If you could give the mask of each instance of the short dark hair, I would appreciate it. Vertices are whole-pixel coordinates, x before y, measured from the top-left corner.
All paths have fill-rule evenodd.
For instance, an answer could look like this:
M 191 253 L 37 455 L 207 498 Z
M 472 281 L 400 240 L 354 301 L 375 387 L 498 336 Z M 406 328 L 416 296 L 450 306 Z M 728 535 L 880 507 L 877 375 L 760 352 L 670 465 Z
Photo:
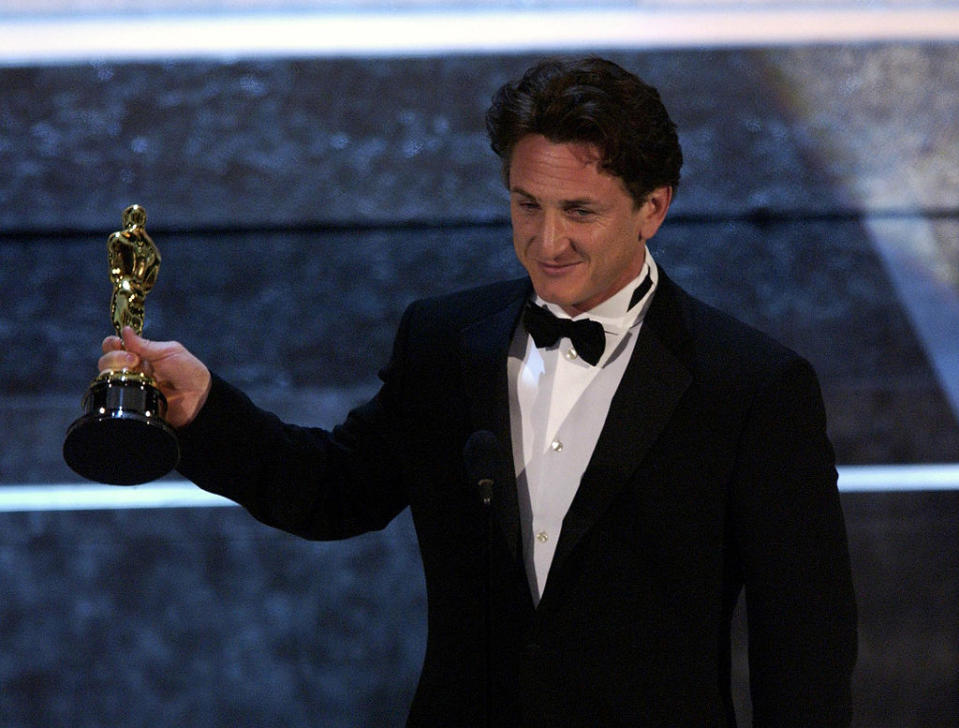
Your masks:
M 510 161 L 514 147 L 523 137 L 532 134 L 542 135 L 554 143 L 585 142 L 596 146 L 601 154 L 600 168 L 620 178 L 637 204 L 641 204 L 652 190 L 665 186 L 677 187 L 679 183 L 682 153 L 675 127 L 656 89 L 611 61 L 595 57 L 572 61 L 545 60 L 532 67 L 517 81 L 505 84 L 494 95 L 486 117 L 486 125 L 492 149 L 502 160 L 504 178 L 508 185 Z

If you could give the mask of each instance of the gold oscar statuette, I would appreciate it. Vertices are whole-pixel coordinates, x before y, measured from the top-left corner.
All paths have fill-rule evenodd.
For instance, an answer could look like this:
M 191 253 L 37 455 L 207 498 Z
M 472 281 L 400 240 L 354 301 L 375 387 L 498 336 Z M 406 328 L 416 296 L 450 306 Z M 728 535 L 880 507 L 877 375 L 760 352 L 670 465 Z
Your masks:
M 164 419 L 167 403 L 152 377 L 138 370 L 104 370 L 91 384 L 82 401 L 84 412 L 68 429 L 63 448 L 64 459 L 75 472 L 91 480 L 116 485 L 134 485 L 157 479 L 172 470 L 179 460 L 179 449 L 176 433 Z M 156 282 L 161 260 L 159 251 L 145 229 L 146 213 L 140 205 L 131 205 L 122 212 L 123 229 L 110 235 L 107 244 L 110 275 L 113 286 L 111 313 L 114 329 L 119 336 L 124 326 L 131 326 L 137 334 L 142 334 L 144 319 L 144 299 Z

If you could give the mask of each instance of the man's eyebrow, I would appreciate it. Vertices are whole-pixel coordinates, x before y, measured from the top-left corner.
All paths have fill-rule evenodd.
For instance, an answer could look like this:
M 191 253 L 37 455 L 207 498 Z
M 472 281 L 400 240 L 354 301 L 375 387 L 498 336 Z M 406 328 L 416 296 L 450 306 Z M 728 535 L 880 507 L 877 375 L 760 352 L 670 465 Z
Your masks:
M 535 196 L 529 193 L 520 187 L 516 186 L 512 186 L 509 190 L 511 194 L 518 194 L 526 197 L 531 199 L 535 199 Z
M 560 205 L 564 208 L 578 207 L 583 206 L 595 206 L 598 200 L 588 197 L 579 198 L 560 201 Z M 538 199 L 532 194 L 520 187 L 515 186 L 510 188 L 509 192 L 512 194 L 517 194 L 532 200 Z
M 564 208 L 575 207 L 591 207 L 596 205 L 597 201 L 591 198 L 586 197 L 586 198 L 573 199 L 569 200 L 563 200 L 561 203 Z

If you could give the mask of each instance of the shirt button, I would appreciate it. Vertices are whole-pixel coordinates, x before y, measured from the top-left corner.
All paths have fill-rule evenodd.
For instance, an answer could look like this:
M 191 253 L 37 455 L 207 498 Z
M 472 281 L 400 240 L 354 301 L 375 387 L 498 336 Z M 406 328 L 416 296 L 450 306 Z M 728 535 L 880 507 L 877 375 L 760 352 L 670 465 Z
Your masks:
M 565 358 L 570 361 L 574 360 L 578 358 L 578 354 L 575 348 L 570 347 L 565 354 Z
M 553 451 L 557 452 L 561 452 L 563 449 L 563 443 L 557 439 L 557 440 L 552 441 L 550 446 Z
M 548 540 L 548 535 L 546 531 L 539 531 L 536 535 L 536 540 L 540 543 L 546 543 Z

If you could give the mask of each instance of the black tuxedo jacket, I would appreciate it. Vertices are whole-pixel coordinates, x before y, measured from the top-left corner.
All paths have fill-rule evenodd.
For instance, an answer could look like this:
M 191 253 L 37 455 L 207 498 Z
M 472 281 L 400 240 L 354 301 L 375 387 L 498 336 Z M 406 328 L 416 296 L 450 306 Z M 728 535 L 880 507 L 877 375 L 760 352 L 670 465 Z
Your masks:
M 730 618 L 744 585 L 748 612 L 750 679 L 755 726 L 844 726 L 850 722 L 850 678 L 856 654 L 856 620 L 845 532 L 818 382 L 808 363 L 773 340 L 689 296 L 663 274 L 599 440 L 565 520 L 541 602 L 534 608 L 524 571 L 516 488 L 511 462 L 506 358 L 512 334 L 531 288 L 525 279 L 414 303 L 405 312 L 379 394 L 331 432 L 285 425 L 218 378 L 199 417 L 181 432 L 181 472 L 208 490 L 231 497 L 265 523 L 314 539 L 338 539 L 384 526 L 404 508 L 411 507 L 423 559 L 428 595 L 428 639 L 424 667 L 408 720 L 410 726 L 508 726 L 735 726 L 730 694 Z M 464 473 L 463 448 L 470 433 L 480 430 L 495 432 L 507 456 L 493 496 L 489 553 L 484 505 Z

